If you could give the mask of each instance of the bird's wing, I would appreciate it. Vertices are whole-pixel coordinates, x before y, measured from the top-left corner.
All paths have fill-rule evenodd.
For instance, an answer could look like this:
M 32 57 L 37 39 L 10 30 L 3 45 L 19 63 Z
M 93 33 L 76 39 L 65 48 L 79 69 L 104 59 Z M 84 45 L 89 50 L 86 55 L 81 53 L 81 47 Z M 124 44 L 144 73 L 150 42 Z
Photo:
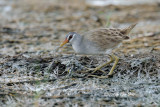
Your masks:
M 83 37 L 91 41 L 96 43 L 98 46 L 104 49 L 107 49 L 112 48 L 116 46 L 124 39 L 124 35 L 121 33 L 121 29 L 116 29 L 112 28 L 114 29 L 108 28 L 99 28 L 101 29 L 96 29 L 92 31 L 87 32 L 82 34 Z

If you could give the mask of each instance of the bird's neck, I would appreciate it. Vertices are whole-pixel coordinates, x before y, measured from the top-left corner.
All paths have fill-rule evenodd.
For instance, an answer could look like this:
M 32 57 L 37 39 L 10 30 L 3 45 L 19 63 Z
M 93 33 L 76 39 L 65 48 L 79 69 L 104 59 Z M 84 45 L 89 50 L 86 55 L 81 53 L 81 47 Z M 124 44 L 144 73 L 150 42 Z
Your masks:
M 75 45 L 80 45 L 82 41 L 83 37 L 82 39 L 82 36 L 78 35 L 80 36 L 78 36 L 74 39 L 77 39 L 72 42 L 72 46 Z
M 82 42 L 81 44 L 83 38 L 82 37 L 82 36 L 77 37 L 79 38 L 75 38 L 78 40 L 76 40 L 71 43 L 73 48 L 76 53 L 80 53 L 79 50 L 80 52 L 82 47 L 83 48 L 82 44 L 83 46 Z

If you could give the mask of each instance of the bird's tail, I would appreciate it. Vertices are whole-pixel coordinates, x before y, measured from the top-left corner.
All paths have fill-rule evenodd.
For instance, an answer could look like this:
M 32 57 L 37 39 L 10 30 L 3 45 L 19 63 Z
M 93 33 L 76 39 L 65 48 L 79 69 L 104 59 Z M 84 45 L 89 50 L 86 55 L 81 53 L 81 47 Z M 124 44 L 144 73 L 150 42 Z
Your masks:
M 121 33 L 125 35 L 128 35 L 132 29 L 136 26 L 137 23 L 133 24 L 128 27 L 121 30 Z

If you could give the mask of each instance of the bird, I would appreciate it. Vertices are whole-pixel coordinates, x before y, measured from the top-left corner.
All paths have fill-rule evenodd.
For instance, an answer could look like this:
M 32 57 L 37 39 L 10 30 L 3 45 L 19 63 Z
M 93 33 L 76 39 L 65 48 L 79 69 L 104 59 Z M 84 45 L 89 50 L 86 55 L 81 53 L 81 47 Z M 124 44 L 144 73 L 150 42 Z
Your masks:
M 114 63 L 111 69 L 106 77 L 110 76 L 112 75 L 115 68 L 119 60 L 119 59 L 116 55 L 112 53 L 112 49 L 116 48 L 118 45 L 122 43 L 122 41 L 130 38 L 129 34 L 132 29 L 136 26 L 136 23 L 124 28 L 99 28 L 86 32 L 85 32 L 81 34 L 74 32 L 70 32 L 65 36 L 65 40 L 60 44 L 60 47 L 63 47 L 66 43 L 70 43 L 71 44 L 73 49 L 77 54 L 92 55 L 103 55 L 108 54 L 110 58 L 110 61 L 98 66 L 99 67 L 94 68 L 94 72 L 113 62 L 114 60 Z

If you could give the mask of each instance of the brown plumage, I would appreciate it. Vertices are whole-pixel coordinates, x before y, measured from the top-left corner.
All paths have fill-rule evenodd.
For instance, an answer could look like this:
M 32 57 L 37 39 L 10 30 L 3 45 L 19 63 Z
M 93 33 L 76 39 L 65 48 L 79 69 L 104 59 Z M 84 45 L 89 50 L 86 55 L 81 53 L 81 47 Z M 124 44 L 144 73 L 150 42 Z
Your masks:
M 134 24 L 128 27 L 123 29 L 111 28 L 101 28 L 97 29 L 87 32 L 83 33 L 81 36 L 90 41 L 94 42 L 99 46 L 97 47 L 101 47 L 104 50 L 115 47 L 116 46 L 121 42 L 126 39 L 129 39 L 129 36 L 128 35 L 130 31 L 134 28 L 136 24 Z

